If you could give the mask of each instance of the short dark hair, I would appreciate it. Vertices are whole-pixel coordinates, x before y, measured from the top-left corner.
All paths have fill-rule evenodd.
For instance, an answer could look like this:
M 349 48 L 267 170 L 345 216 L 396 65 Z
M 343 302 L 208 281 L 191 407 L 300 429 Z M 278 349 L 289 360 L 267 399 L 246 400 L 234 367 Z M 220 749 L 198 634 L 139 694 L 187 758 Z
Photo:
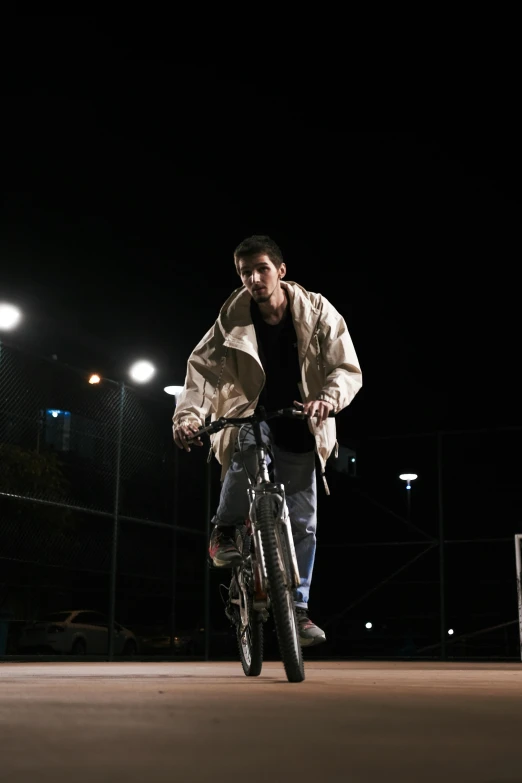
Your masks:
M 244 259 L 252 255 L 263 254 L 267 255 L 277 269 L 283 262 L 283 256 L 281 251 L 277 244 L 268 236 L 264 235 L 253 235 L 243 240 L 236 248 L 234 252 L 234 260 L 237 271 L 239 275 L 239 260 Z

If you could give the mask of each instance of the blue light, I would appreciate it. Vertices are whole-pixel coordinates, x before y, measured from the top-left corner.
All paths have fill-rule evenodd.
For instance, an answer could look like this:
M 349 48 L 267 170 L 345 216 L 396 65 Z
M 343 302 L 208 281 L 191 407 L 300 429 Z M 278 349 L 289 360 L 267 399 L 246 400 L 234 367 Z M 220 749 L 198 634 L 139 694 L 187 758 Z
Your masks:
M 66 411 L 63 411 L 55 409 L 48 409 L 46 413 L 50 415 L 54 418 L 59 418 L 57 417 L 61 415 L 66 416 L 71 416 L 70 412 Z

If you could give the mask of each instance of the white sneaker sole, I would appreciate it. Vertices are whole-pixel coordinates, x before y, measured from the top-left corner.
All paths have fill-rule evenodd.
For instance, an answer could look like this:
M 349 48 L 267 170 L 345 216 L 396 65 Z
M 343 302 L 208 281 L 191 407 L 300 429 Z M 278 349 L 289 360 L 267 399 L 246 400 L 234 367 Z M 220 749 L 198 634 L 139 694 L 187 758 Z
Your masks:
M 219 568 L 233 568 L 241 563 L 241 556 L 239 555 L 230 560 L 222 560 L 216 557 L 212 558 L 212 561 L 215 566 Z
M 306 639 L 300 638 L 299 641 L 301 647 L 309 647 L 318 645 L 326 641 L 326 637 L 325 635 L 319 636 L 311 638 L 304 638 Z

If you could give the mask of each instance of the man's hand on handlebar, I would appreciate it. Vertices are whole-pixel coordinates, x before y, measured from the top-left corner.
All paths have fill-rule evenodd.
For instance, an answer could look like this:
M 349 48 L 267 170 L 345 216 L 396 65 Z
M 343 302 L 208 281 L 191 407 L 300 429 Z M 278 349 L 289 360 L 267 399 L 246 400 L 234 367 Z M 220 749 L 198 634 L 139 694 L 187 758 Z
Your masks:
M 202 438 L 194 438 L 194 436 L 200 428 L 196 424 L 182 423 L 173 427 L 174 441 L 178 448 L 183 449 L 188 452 L 191 450 L 190 445 L 203 446 Z M 190 442 L 189 444 L 189 438 L 193 438 Z
M 333 409 L 333 405 L 330 403 L 323 400 L 313 400 L 304 404 L 298 401 L 294 401 L 294 405 L 308 418 L 316 418 L 317 423 L 324 423 Z
M 248 422 L 260 422 L 279 416 L 286 416 L 295 417 L 297 412 L 299 418 L 314 418 L 319 424 L 324 422 L 330 416 L 334 416 L 332 404 L 322 400 L 314 400 L 304 404 L 298 401 L 294 401 L 294 408 L 287 408 L 267 413 L 264 409 L 249 417 L 233 417 L 229 418 L 221 417 L 206 426 L 198 427 L 196 423 L 185 421 L 173 427 L 174 440 L 176 445 L 181 449 L 190 452 L 192 443 L 198 446 L 204 445 L 200 437 L 204 434 L 213 435 L 228 426 L 241 426 Z

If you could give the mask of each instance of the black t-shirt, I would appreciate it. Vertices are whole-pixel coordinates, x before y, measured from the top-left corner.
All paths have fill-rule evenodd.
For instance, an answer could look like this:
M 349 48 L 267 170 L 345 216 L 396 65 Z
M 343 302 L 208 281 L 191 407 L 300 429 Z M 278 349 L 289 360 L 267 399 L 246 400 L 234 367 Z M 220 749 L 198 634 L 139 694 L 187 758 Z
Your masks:
M 251 306 L 251 314 L 257 337 L 259 354 L 266 376 L 266 383 L 260 396 L 258 404 L 268 411 L 285 407 L 292 407 L 294 400 L 301 400 L 298 384 L 301 380 L 297 342 L 297 337 L 289 307 L 288 306 L 281 321 L 274 325 L 267 324 L 262 317 L 257 304 L 252 299 Z M 315 450 L 314 436 L 310 433 L 307 421 L 278 418 L 270 421 L 269 425 L 277 446 L 287 451 L 299 453 Z

